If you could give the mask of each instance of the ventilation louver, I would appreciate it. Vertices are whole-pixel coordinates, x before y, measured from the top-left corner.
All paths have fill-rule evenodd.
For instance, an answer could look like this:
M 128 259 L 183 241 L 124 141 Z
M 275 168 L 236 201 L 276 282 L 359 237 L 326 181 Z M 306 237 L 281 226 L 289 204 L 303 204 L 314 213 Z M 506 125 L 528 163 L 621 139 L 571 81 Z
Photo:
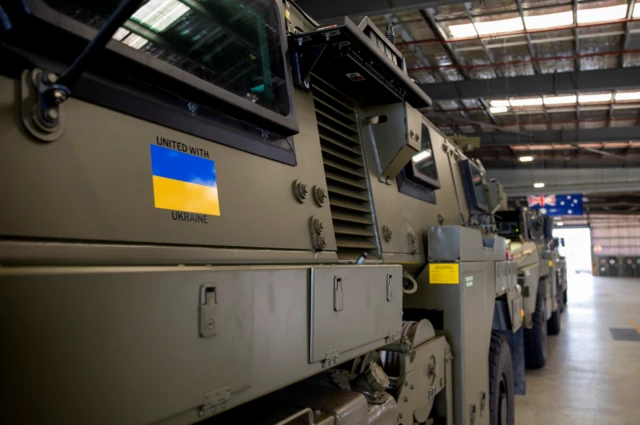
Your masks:
M 373 224 L 372 210 L 367 187 L 366 174 L 354 106 L 350 100 L 320 78 L 313 76 L 313 93 L 323 160 L 329 195 L 329 200 L 339 256 L 341 260 L 349 260 L 357 258 L 364 252 L 374 256 L 377 248 Z

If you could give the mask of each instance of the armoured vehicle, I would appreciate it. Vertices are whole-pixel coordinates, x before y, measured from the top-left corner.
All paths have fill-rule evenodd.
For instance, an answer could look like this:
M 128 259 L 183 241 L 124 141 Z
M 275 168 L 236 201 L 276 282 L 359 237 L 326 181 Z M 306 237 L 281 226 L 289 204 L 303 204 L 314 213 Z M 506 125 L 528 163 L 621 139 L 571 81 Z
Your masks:
M 565 241 L 552 237 L 553 221 L 549 216 L 525 209 L 509 210 L 496 213 L 496 222 L 499 234 L 507 238 L 509 249 L 518 266 L 518 278 L 521 285 L 524 298 L 524 316 L 526 357 L 526 365 L 531 368 L 540 368 L 545 365 L 547 356 L 547 334 L 558 335 L 561 329 L 561 314 L 567 301 L 567 283 L 566 260 L 558 253 L 558 246 Z
M 506 260 L 506 240 L 494 233 L 493 213 L 500 205 L 498 185 L 486 182 L 481 164 L 471 161 L 418 111 L 431 101 L 407 75 L 405 58 L 369 19 L 322 28 L 290 1 L 170 0 L 95 2 L 84 0 L 3 0 L 1 14 L 0 121 L 0 193 L 4 205 L 0 212 L 0 335 L 2 339 L 1 422 L 15 424 L 137 424 L 240 423 L 512 425 L 514 393 L 524 391 L 523 301 L 515 262 Z

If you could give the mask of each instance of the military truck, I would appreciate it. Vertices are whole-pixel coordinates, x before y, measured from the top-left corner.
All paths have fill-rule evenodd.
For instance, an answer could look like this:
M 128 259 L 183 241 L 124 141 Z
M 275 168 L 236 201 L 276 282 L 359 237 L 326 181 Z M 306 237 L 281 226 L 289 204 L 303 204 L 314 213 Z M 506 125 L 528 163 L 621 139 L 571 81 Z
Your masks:
M 408 77 L 405 58 L 369 19 L 321 27 L 290 1 L 170 0 L 93 2 L 86 0 L 4 0 L 1 13 L 0 120 L 0 191 L 0 328 L 2 363 L 1 422 L 15 424 L 187 424 L 196 422 L 274 424 L 392 424 L 505 425 L 514 423 L 514 393 L 524 391 L 523 300 L 515 262 L 506 259 L 506 240 L 495 234 L 496 183 L 486 182 L 481 164 L 471 160 L 420 113 L 432 100 Z
M 558 253 L 558 247 L 564 242 L 552 236 L 553 222 L 552 217 L 522 208 L 514 210 L 501 211 L 496 214 L 496 222 L 499 234 L 507 238 L 509 249 L 514 259 L 518 264 L 518 276 L 524 298 L 525 354 L 527 368 L 540 368 L 545 365 L 547 356 L 547 334 L 558 335 L 561 329 L 561 314 L 567 301 L 567 283 L 566 260 Z

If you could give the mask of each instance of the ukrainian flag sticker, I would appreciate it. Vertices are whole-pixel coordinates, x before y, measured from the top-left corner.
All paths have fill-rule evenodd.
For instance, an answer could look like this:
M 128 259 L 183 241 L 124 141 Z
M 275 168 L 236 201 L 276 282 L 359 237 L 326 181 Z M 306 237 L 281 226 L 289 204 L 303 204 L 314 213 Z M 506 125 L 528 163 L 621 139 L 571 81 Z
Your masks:
M 151 158 L 154 198 L 155 208 L 218 216 L 220 212 L 214 161 L 164 147 L 151 144 Z

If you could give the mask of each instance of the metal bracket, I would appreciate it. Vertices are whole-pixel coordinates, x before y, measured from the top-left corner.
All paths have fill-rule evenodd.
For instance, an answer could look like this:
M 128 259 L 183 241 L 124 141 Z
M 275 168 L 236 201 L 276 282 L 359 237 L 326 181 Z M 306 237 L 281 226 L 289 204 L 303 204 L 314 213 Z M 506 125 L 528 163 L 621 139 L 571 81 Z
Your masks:
M 37 69 L 23 71 L 20 84 L 20 120 L 25 129 L 34 137 L 44 142 L 52 142 L 61 137 L 64 129 L 64 110 L 61 104 L 69 96 L 65 90 L 56 88 L 57 77 L 54 73 Z
M 322 363 L 322 368 L 326 368 L 329 367 L 334 366 L 337 364 L 337 360 L 340 354 L 340 353 L 339 349 L 335 348 L 334 349 L 327 350 L 325 359 Z
M 226 407 L 226 403 L 231 397 L 231 386 L 227 386 L 207 393 L 206 392 L 203 403 L 198 412 L 198 417 L 202 418 L 206 415 L 214 414 L 218 410 L 224 410 Z
M 215 318 L 217 299 L 217 294 L 215 285 L 208 284 L 200 286 L 199 315 L 199 333 L 202 338 L 209 338 L 213 337 L 217 334 Z

